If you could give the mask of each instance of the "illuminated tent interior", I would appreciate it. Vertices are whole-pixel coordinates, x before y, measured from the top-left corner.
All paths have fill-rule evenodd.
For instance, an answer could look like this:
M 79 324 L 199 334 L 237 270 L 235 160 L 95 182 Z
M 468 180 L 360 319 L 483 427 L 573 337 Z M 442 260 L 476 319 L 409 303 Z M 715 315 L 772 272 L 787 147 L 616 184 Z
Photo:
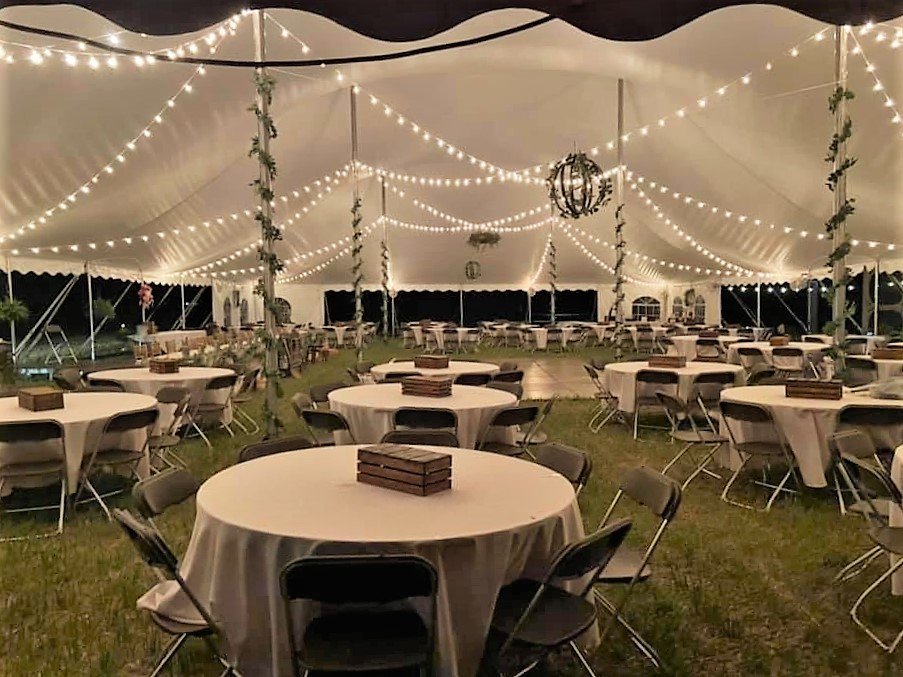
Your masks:
M 551 220 L 545 179 L 550 164 L 575 149 L 586 151 L 604 170 L 615 167 L 617 78 L 625 79 L 627 300 L 647 294 L 666 302 L 691 286 L 715 300 L 720 285 L 798 281 L 805 275 L 830 276 L 823 264 L 832 247 L 822 225 L 833 209 L 824 158 L 834 125 L 827 103 L 834 82 L 833 26 L 784 8 L 759 5 L 718 9 L 653 40 L 617 41 L 596 37 L 560 20 L 479 44 L 414 57 L 339 66 L 271 69 L 277 83 L 272 112 L 280 134 L 271 147 L 278 166 L 276 220 L 285 230 L 276 252 L 288 263 L 276 291 L 291 302 L 295 321 L 322 322 L 323 292 L 350 288 L 351 176 L 350 87 L 357 84 L 360 183 L 363 204 L 365 289 L 380 290 L 380 241 L 387 237 L 391 290 L 548 290 L 548 238 L 557 246 L 558 289 L 598 289 L 600 314 L 612 304 L 614 199 L 597 214 L 577 221 Z M 237 290 L 248 299 L 258 273 L 255 196 L 249 185 L 258 169 L 247 153 L 255 128 L 252 76 L 248 69 L 171 62 L 166 52 L 250 61 L 255 54 L 251 19 L 240 14 L 193 33 L 152 37 L 125 30 L 98 14 L 76 6 L 12 7 L 0 11 L 0 19 L 65 32 L 159 55 L 154 64 L 51 38 L 2 29 L 0 143 L 3 160 L 0 243 L 13 271 L 81 273 L 87 261 L 94 275 L 166 283 L 213 284 L 219 296 Z M 903 249 L 903 124 L 901 23 L 877 23 L 850 33 L 849 86 L 857 95 L 848 105 L 854 128 L 849 152 L 859 160 L 849 174 L 849 195 L 857 200 L 847 228 L 853 240 L 849 266 L 898 270 Z M 504 30 L 541 17 L 537 11 L 508 9 L 483 13 L 432 37 L 400 45 L 364 36 L 321 16 L 291 9 L 265 11 L 269 60 L 363 56 L 446 43 Z M 470 231 L 498 229 L 500 243 L 479 253 L 466 243 Z M 468 260 L 480 263 L 477 280 L 464 275 Z M 385 220 L 381 220 L 381 176 L 386 178 Z M 718 319 L 718 302 L 709 304 L 709 319 Z

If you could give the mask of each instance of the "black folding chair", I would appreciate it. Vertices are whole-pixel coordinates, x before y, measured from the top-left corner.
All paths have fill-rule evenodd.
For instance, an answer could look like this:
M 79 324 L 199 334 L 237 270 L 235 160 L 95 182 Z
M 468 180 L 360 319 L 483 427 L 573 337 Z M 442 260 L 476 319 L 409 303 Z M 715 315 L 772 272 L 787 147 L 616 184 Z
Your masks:
M 563 444 L 551 443 L 547 444 L 535 445 L 532 450 L 536 463 L 556 471 L 570 481 L 575 489 L 575 493 L 579 494 L 588 481 L 592 470 L 592 462 L 590 457 L 585 451 Z
M 454 383 L 458 385 L 473 386 L 485 386 L 491 381 L 491 377 L 489 374 L 481 373 L 461 373 L 454 379 Z
M 178 571 L 178 559 L 153 527 L 142 522 L 126 510 L 114 509 L 111 515 L 132 543 L 143 561 L 163 578 L 176 581 L 181 591 L 191 603 L 198 615 L 198 619 L 170 618 L 158 612 L 150 612 L 150 618 L 159 629 L 172 637 L 150 676 L 160 676 L 186 641 L 190 638 L 199 638 L 205 643 L 213 656 L 225 668 L 220 677 L 238 674 L 224 657 L 214 641 L 214 637 L 221 640 L 222 634 L 208 610 L 190 588 Z
M 92 496 L 91 500 L 96 500 L 110 520 L 111 513 L 103 498 L 122 492 L 114 491 L 101 495 L 91 482 L 92 471 L 97 467 L 106 467 L 110 468 L 127 467 L 136 480 L 142 479 L 137 474 L 137 467 L 145 457 L 151 431 L 157 420 L 159 414 L 157 408 L 150 410 L 118 414 L 108 419 L 93 449 L 82 460 L 79 476 L 79 487 L 73 503 L 77 504 L 82 493 L 86 487 Z M 120 442 L 108 447 L 109 436 L 121 436 L 127 433 L 135 433 L 139 438 L 139 442 L 128 447 L 120 446 Z
M 887 465 L 893 456 L 895 449 L 903 443 L 903 408 L 899 407 L 874 405 L 854 405 L 844 406 L 837 414 L 837 430 L 844 430 L 850 428 L 860 430 L 870 438 L 880 457 L 887 459 Z
M 637 372 L 635 382 L 634 405 L 633 438 L 638 439 L 639 423 L 639 416 L 643 408 L 660 410 L 661 405 L 657 397 L 657 392 L 663 392 L 676 396 L 680 378 L 676 372 L 642 369 Z
M 519 401 L 523 397 L 524 389 L 520 383 L 512 383 L 501 381 L 490 381 L 485 387 L 512 393 Z
M 849 356 L 845 358 L 845 369 L 844 384 L 850 387 L 857 387 L 869 384 L 878 380 L 878 373 L 877 366 L 873 359 L 866 357 L 861 357 Z
M 320 438 L 316 431 L 326 432 L 331 435 L 336 432 L 344 431 L 348 434 L 354 444 L 355 442 L 354 437 L 349 424 L 343 415 L 337 412 L 312 409 L 308 409 L 301 412 L 302 419 L 305 423 L 310 434 L 317 446 L 330 446 L 334 444 L 334 440 L 331 438 L 325 440 Z
M 232 397 L 232 407 L 235 414 L 235 421 L 242 429 L 247 434 L 255 434 L 259 433 L 261 429 L 259 425 L 241 406 L 246 405 L 253 399 L 253 392 L 257 386 L 257 381 L 262 370 L 259 366 L 247 371 L 243 374 L 237 391 Z M 242 420 L 250 424 L 251 429 L 246 428 Z
M 187 467 L 185 461 L 172 450 L 181 442 L 178 432 L 185 420 L 190 403 L 190 393 L 186 388 L 175 386 L 165 386 L 158 391 L 156 397 L 160 410 L 163 407 L 172 408 L 172 418 L 167 428 L 156 435 L 152 435 L 149 439 L 148 444 L 151 456 L 151 465 L 156 467 L 155 461 L 159 461 L 165 467 Z
M 685 444 L 661 471 L 666 475 L 672 468 L 697 446 L 707 447 L 701 460 L 694 459 L 694 469 L 680 486 L 684 489 L 700 474 L 704 473 L 718 479 L 722 477 L 708 470 L 707 466 L 718 451 L 728 440 L 714 428 L 699 425 L 696 420 L 690 407 L 677 398 L 663 393 L 656 393 L 669 421 L 671 427 L 669 435 L 673 441 Z
M 418 429 L 407 429 L 393 430 L 384 434 L 380 441 L 382 443 L 389 443 L 407 445 L 441 446 L 448 447 L 460 447 L 459 441 L 456 435 L 452 432 L 448 430 L 438 430 L 432 429 L 420 428 Z
M 414 376 L 420 376 L 421 374 L 415 371 L 397 371 L 395 372 L 389 372 L 384 376 L 383 381 L 385 383 L 400 383 L 403 379 Z
M 43 537 L 61 534 L 63 530 L 67 493 L 67 477 L 64 440 L 64 429 L 57 421 L 47 420 L 34 421 L 0 424 L 0 467 L 0 497 L 2 497 L 7 483 L 36 478 L 58 477 L 61 485 L 58 505 L 46 505 L 17 508 L 4 508 L 2 512 L 11 513 L 58 509 L 57 528 L 55 532 L 34 536 Z M 0 538 L 0 542 L 28 539 L 32 536 Z
M 171 507 L 187 500 L 196 494 L 201 484 L 194 478 L 188 470 L 181 468 L 168 468 L 160 472 L 139 481 L 132 487 L 132 493 L 136 508 L 141 516 L 148 521 L 162 514 Z
M 504 638 L 494 660 L 500 675 L 504 674 L 499 666 L 505 653 L 513 643 L 535 649 L 539 655 L 532 658 L 530 664 L 517 671 L 516 675 L 523 675 L 540 663 L 550 651 L 568 646 L 581 666 L 592 677 L 596 675 L 575 641 L 597 622 L 596 606 L 585 598 L 593 588 L 600 573 L 610 561 L 624 540 L 632 525 L 628 518 L 615 522 L 577 542 L 566 546 L 558 552 L 541 580 L 519 579 L 501 589 L 495 604 L 491 628 Z M 562 584 L 581 581 L 580 589 L 573 593 L 563 590 Z
M 500 371 L 490 379 L 495 382 L 521 383 L 524 376 L 524 372 L 520 370 L 512 370 L 508 371 Z
M 505 408 L 496 412 L 478 442 L 477 449 L 510 456 L 528 455 L 532 458 L 532 454 L 529 450 L 530 439 L 539 415 L 539 410 L 537 406 L 530 405 Z M 521 426 L 529 426 L 526 431 L 524 437 L 520 443 L 514 445 L 499 441 L 489 441 L 488 438 L 494 428 L 520 427 Z
M 329 383 L 311 386 L 309 390 L 310 398 L 313 403 L 314 408 L 318 408 L 322 405 L 328 406 L 329 401 L 328 396 L 332 391 L 343 388 L 348 387 L 347 384 L 340 382 L 333 382 Z
M 412 555 L 307 556 L 283 567 L 280 579 L 294 675 L 340 672 L 398 674 L 392 671 L 419 669 L 422 674 L 432 674 L 435 655 L 436 603 L 438 579 L 435 569 L 426 559 Z M 321 609 L 301 627 L 297 627 L 292 606 L 299 601 L 317 603 Z M 414 599 L 425 600 L 428 606 L 425 618 L 407 604 Z
M 627 423 L 618 407 L 618 401 L 603 383 L 599 374 L 598 367 L 593 364 L 584 364 L 584 369 L 589 377 L 595 389 L 594 397 L 599 403 L 590 416 L 588 427 L 592 432 L 597 432 L 616 416 L 621 423 Z
M 92 392 L 125 392 L 125 389 L 122 384 L 111 379 L 90 379 L 88 384 L 84 389 L 85 391 Z
M 662 666 L 657 651 L 623 617 L 623 610 L 636 584 L 647 581 L 653 573 L 649 563 L 665 532 L 677 513 L 681 500 L 682 491 L 675 481 L 656 471 L 643 466 L 628 471 L 622 480 L 618 491 L 600 523 L 600 530 L 607 525 L 622 498 L 626 496 L 645 508 L 659 520 L 652 537 L 644 550 L 620 549 L 597 577 L 598 584 L 618 584 L 627 586 L 619 602 L 615 604 L 606 597 L 597 586 L 594 592 L 596 600 L 611 617 L 602 634 L 604 639 L 614 622 L 618 622 L 627 632 L 633 644 L 658 669 Z
M 291 451 L 311 448 L 316 445 L 304 435 L 293 435 L 259 442 L 247 445 L 241 449 L 238 455 L 237 463 L 241 463 L 267 456 Z
M 239 376 L 236 373 L 211 378 L 205 386 L 204 393 L 217 394 L 211 399 L 205 402 L 201 399 L 188 409 L 186 416 L 189 427 L 194 429 L 203 440 L 208 448 L 212 448 L 210 441 L 201 426 L 206 421 L 215 419 L 219 426 L 227 431 L 230 437 L 235 436 L 229 424 L 225 421 L 224 414 L 230 408 L 234 388 Z
M 446 429 L 456 433 L 458 422 L 457 414 L 453 410 L 440 408 L 425 408 L 403 407 L 396 410 L 393 415 L 393 425 L 394 429 L 413 428 L 418 429 L 422 428 L 431 429 Z

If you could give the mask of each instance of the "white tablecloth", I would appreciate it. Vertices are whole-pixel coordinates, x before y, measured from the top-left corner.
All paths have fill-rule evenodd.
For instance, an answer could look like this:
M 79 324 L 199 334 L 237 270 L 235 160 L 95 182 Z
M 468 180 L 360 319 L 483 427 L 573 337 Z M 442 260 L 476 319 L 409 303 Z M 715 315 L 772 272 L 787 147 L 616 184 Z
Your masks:
M 870 353 L 876 347 L 881 347 L 885 345 L 887 340 L 885 336 L 865 335 L 847 334 L 846 339 L 865 339 L 867 343 L 867 352 Z M 834 346 L 834 337 L 826 334 L 807 334 L 802 338 L 811 337 L 818 338 L 827 345 Z
M 185 342 L 190 339 L 206 338 L 207 334 L 205 330 L 173 330 L 167 331 L 157 332 L 153 334 L 148 334 L 143 340 L 146 342 L 164 343 L 168 341 L 174 341 L 177 345 Z
M 366 553 L 415 553 L 431 561 L 439 575 L 437 635 L 438 674 L 444 677 L 476 675 L 499 588 L 521 576 L 540 576 L 559 547 L 582 537 L 582 522 L 572 487 L 563 477 L 538 465 L 493 454 L 457 449 L 435 449 L 453 455 L 453 489 L 430 497 L 419 497 L 359 483 L 355 480 L 357 446 L 343 446 L 278 454 L 228 468 L 205 482 L 198 493 L 195 527 L 181 569 L 190 589 L 211 608 L 227 638 L 228 653 L 244 675 L 291 675 L 283 606 L 279 590 L 279 572 L 289 562 L 334 543 L 358 545 Z M 138 604 L 177 617 L 194 616 L 175 586 L 168 582 L 157 585 Z
M 641 370 L 647 370 L 677 373 L 679 378 L 678 389 L 678 397 L 685 400 L 690 395 L 694 379 L 697 375 L 705 373 L 733 373 L 736 385 L 742 385 L 746 380 L 741 366 L 706 362 L 692 362 L 681 368 L 650 367 L 647 361 L 631 361 L 607 364 L 603 369 L 602 376 L 603 383 L 618 401 L 619 410 L 629 413 L 635 412 L 635 399 L 636 375 Z
M 740 364 L 740 359 L 737 350 L 738 347 L 748 347 L 760 349 L 767 363 L 772 364 L 772 352 L 774 348 L 779 346 L 771 346 L 769 342 L 752 342 L 734 343 L 728 349 L 727 360 L 734 364 Z M 798 342 L 790 342 L 787 347 L 799 348 L 803 350 L 805 356 L 807 356 L 812 360 L 816 360 L 820 358 L 821 354 L 828 346 L 816 343 Z
M 496 412 L 502 409 L 515 405 L 517 401 L 513 394 L 503 391 L 489 388 L 454 385 L 451 397 L 437 398 L 402 395 L 401 385 L 392 383 L 349 387 L 333 391 L 329 395 L 330 408 L 346 416 L 357 443 L 377 443 L 387 431 L 393 430 L 393 413 L 400 407 L 443 408 L 454 410 L 458 417 L 457 437 L 462 447 L 473 448 Z M 336 433 L 336 444 L 349 441 L 345 434 Z
M 337 326 L 327 325 L 322 328 L 327 331 L 327 336 L 329 335 L 328 332 L 333 332 L 335 335 L 335 339 L 337 347 L 344 345 L 344 340 L 345 334 L 347 327 L 343 325 L 341 326 Z
M 675 336 L 671 337 L 677 355 L 685 356 L 689 360 L 695 359 L 697 355 L 696 345 L 699 338 L 699 335 L 683 335 L 681 336 Z M 722 351 L 726 351 L 730 345 L 740 340 L 738 336 L 720 336 L 716 339 L 721 347 Z
M 499 365 L 490 363 L 450 360 L 447 368 L 435 369 L 416 368 L 413 361 L 403 361 L 386 363 L 375 366 L 371 369 L 371 373 L 376 381 L 382 381 L 387 374 L 394 372 L 417 372 L 424 375 L 439 376 L 449 375 L 456 376 L 463 374 L 495 374 L 499 372 Z
M 446 349 L 445 342 L 445 337 L 444 333 L 447 329 L 444 327 L 437 327 L 439 326 L 430 328 L 430 331 L 433 335 L 440 351 L 444 351 Z M 456 351 L 464 341 L 467 334 L 470 330 L 470 328 L 462 327 L 458 327 L 454 329 L 457 335 L 456 344 L 448 347 Z
M 667 328 L 662 326 L 651 326 L 652 332 L 653 340 L 660 338 L 666 335 L 667 331 Z M 630 334 L 636 348 L 639 346 L 638 329 L 636 326 L 627 326 L 626 329 Z
M 64 409 L 35 412 L 19 407 L 17 397 L 0 398 L 0 422 L 6 423 L 41 420 L 53 420 L 63 425 L 68 488 L 71 494 L 77 490 L 79 470 L 86 451 L 90 451 L 97 443 L 107 420 L 117 414 L 141 411 L 156 408 L 157 401 L 150 396 L 127 393 L 64 393 Z M 144 476 L 149 472 L 147 458 L 138 468 L 139 475 Z M 0 454 L 14 453 L 13 445 L 0 445 Z
M 787 441 L 797 461 L 802 479 L 808 487 L 827 487 L 825 472 L 830 463 L 830 451 L 827 438 L 836 431 L 836 415 L 839 410 L 850 405 L 893 407 L 903 408 L 903 401 L 875 399 L 859 393 L 847 393 L 839 400 L 829 400 L 786 397 L 784 386 L 752 386 L 727 390 L 722 393 L 721 400 L 760 405 L 770 410 L 777 426 Z M 738 442 L 757 438 L 756 425 L 743 424 L 733 428 Z M 740 459 L 735 451 L 731 450 L 729 465 L 734 468 Z
M 120 384 L 127 392 L 141 394 L 155 397 L 163 387 L 174 386 L 186 388 L 192 396 L 192 405 L 201 402 L 222 402 L 228 393 L 221 391 L 205 391 L 207 383 L 214 378 L 233 374 L 234 370 L 223 368 L 201 367 L 188 367 L 182 366 L 177 374 L 160 374 L 152 372 L 146 367 L 106 370 L 95 372 L 88 375 L 88 381 L 96 379 L 111 380 Z M 158 423 L 158 430 L 165 430 L 171 421 L 171 412 L 167 408 L 161 411 L 161 417 Z M 231 408 L 227 408 L 223 420 L 229 424 L 232 419 Z

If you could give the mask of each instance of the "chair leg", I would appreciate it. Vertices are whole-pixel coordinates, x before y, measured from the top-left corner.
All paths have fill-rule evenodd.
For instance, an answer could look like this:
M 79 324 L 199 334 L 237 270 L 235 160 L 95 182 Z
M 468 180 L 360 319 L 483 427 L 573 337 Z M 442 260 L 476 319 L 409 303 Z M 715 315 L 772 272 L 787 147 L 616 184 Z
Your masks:
M 149 677 L 158 677 L 163 671 L 176 654 L 189 636 L 185 634 L 181 634 L 172 639 L 167 646 L 160 660 Z
M 768 501 L 765 508 L 765 512 L 769 511 L 780 493 L 784 490 L 784 487 L 787 482 L 794 473 L 792 465 L 790 468 L 781 480 L 775 489 Z
M 93 497 L 98 503 L 105 513 L 109 521 L 112 521 L 112 517 L 109 509 L 102 497 L 97 491 L 89 479 L 85 478 L 83 482 L 83 486 L 88 488 Z M 76 498 L 77 501 L 78 496 Z
M 708 463 L 712 460 L 717 452 L 723 445 L 723 443 L 718 443 L 710 450 L 696 468 L 684 482 L 681 486 L 682 490 L 685 490 L 694 479 L 700 474 L 705 473 L 717 479 L 722 479 L 720 475 L 710 471 L 707 468 Z
M 850 614 L 854 622 L 875 642 L 888 653 L 892 653 L 897 647 L 903 637 L 903 631 L 897 634 L 891 643 L 887 644 L 880 639 L 858 616 L 858 612 L 859 608 L 868 596 L 883 583 L 887 580 L 903 566 L 903 558 L 900 558 L 896 563 L 891 566 L 873 583 L 859 596 L 851 609 Z
M 633 430 L 633 439 L 636 440 L 638 436 L 638 428 L 639 406 L 634 413 Z
M 586 672 L 592 677 L 596 677 L 596 675 L 586 658 L 577 646 L 574 641 L 569 642 L 569 646 L 579 662 Z
M 728 480 L 721 494 L 721 500 L 730 504 L 752 510 L 756 510 L 754 507 L 728 498 L 729 491 L 751 457 L 747 456 L 741 463 L 741 464 Z
M 259 424 L 248 414 L 240 408 L 236 406 L 233 406 L 234 411 L 240 416 L 253 426 L 253 430 L 249 434 L 256 434 L 261 431 Z
M 834 578 L 834 582 L 847 581 L 857 576 L 865 570 L 883 551 L 879 546 L 874 546 L 858 557 L 850 562 L 842 568 Z M 850 574 L 854 570 L 856 571 Z
M 611 617 L 613 621 L 617 622 L 627 633 L 632 643 L 643 656 L 653 664 L 656 669 L 661 669 L 661 660 L 655 648 L 647 641 L 642 636 L 638 631 L 633 628 L 619 612 L 617 608 L 596 588 L 593 593 L 595 599 Z M 607 632 L 603 632 L 603 638 L 606 633 Z
M 662 474 L 667 475 L 668 471 L 693 447 L 695 443 L 691 442 L 683 447 L 666 465 L 662 470 Z

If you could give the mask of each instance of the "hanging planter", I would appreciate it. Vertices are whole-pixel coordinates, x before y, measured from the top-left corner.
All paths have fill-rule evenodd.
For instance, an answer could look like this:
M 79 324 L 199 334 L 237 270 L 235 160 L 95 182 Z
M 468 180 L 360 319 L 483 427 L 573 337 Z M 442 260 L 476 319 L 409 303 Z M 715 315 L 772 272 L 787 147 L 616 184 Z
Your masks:
M 501 236 L 498 232 L 490 231 L 477 231 L 468 236 L 467 244 L 482 253 L 488 247 L 495 247 L 500 243 Z
M 478 261 L 470 260 L 465 265 L 465 276 L 467 280 L 472 281 L 479 279 L 481 276 L 481 265 Z
M 606 177 L 600 167 L 583 153 L 572 153 L 554 165 L 547 180 L 550 199 L 562 217 L 576 219 L 595 213 L 608 202 L 612 191 L 611 181 Z

